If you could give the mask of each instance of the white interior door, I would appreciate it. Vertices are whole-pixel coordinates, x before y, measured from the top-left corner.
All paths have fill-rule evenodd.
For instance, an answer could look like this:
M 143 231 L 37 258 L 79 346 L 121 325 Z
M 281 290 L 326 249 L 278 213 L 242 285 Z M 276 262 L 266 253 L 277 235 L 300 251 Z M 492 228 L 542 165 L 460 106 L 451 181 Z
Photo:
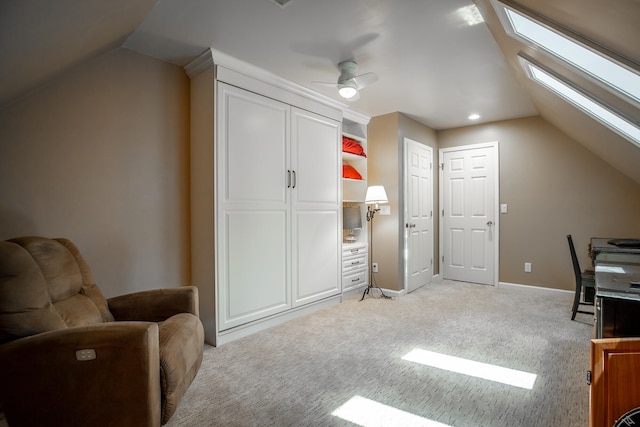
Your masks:
M 404 143 L 405 155 L 404 163 L 405 177 L 405 218 L 405 288 L 407 292 L 411 292 L 426 284 L 431 282 L 433 275 L 433 193 L 432 189 L 433 183 L 432 177 L 433 171 L 433 153 L 431 148 L 405 137 Z
M 497 284 L 498 254 L 498 143 L 488 143 L 440 150 L 441 171 L 440 175 L 441 199 L 441 272 L 444 279 L 456 280 L 493 285 Z

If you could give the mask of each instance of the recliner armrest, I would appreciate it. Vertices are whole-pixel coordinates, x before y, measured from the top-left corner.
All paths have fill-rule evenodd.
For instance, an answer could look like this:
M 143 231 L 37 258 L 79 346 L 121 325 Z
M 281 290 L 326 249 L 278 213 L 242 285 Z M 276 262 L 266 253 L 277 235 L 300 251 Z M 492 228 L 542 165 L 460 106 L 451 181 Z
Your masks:
M 150 322 L 109 322 L 95 325 L 56 330 L 16 340 L 0 346 L 0 401 L 10 426 L 33 425 L 123 425 L 160 426 L 161 404 L 158 324 Z
M 194 286 L 185 286 L 177 288 L 158 289 L 133 293 L 111 298 L 107 300 L 109 309 L 116 320 L 121 321 L 129 321 L 127 320 L 159 322 L 163 321 L 176 314 L 183 313 L 190 313 L 199 317 L 198 289 Z

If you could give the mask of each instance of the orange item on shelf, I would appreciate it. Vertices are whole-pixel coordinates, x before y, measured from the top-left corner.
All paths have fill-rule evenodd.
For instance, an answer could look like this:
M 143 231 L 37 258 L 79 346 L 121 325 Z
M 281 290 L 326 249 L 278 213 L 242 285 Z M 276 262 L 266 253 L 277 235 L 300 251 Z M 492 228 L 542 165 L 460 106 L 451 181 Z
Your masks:
M 342 138 L 342 151 L 345 152 L 367 157 L 361 144 L 354 139 L 344 136 Z
M 344 165 L 343 166 L 343 178 L 357 179 L 361 180 L 362 178 L 361 174 L 352 166 L 350 165 L 346 164 Z

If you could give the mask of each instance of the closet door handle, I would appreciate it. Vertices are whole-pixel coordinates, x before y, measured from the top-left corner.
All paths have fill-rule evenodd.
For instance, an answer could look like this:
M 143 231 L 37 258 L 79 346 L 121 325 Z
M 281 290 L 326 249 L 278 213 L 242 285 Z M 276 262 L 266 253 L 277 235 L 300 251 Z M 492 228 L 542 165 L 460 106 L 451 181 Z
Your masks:
M 291 170 L 287 170 L 287 188 L 291 188 Z
M 294 188 L 295 190 L 297 182 L 297 177 L 295 169 L 293 172 L 292 170 L 293 177 L 293 181 L 292 188 Z

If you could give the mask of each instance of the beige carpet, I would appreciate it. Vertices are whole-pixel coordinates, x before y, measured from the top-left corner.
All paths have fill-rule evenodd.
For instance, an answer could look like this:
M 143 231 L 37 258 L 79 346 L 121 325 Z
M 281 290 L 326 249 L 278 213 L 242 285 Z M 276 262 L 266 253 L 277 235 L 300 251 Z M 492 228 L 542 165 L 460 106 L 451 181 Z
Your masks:
M 372 425 L 363 421 L 353 423 L 331 414 L 355 396 L 396 409 L 386 419 L 375 413 L 376 425 L 400 425 L 499 426 L 588 426 L 588 387 L 585 380 L 589 364 L 589 341 L 593 333 L 590 316 L 582 315 L 574 322 L 570 321 L 571 295 L 551 294 L 524 289 L 500 288 L 446 281 L 431 284 L 409 295 L 393 300 L 368 298 L 361 302 L 357 298 L 217 348 L 207 347 L 200 372 L 168 426 L 339 426 Z M 415 348 L 536 374 L 535 382 L 531 390 L 403 360 L 403 356 Z

